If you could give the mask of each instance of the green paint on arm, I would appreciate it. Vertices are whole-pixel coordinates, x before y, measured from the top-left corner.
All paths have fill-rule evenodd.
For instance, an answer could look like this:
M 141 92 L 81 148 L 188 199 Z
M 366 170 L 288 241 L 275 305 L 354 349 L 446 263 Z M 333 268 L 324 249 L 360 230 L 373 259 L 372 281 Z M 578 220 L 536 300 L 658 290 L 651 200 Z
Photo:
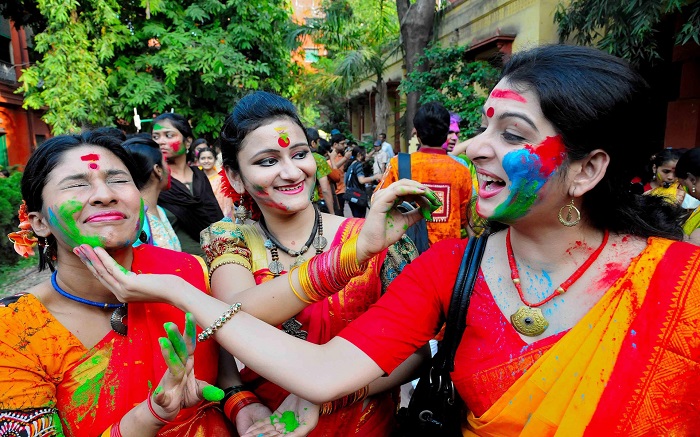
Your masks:
M 224 391 L 217 387 L 212 385 L 203 388 L 203 392 L 202 392 L 204 399 L 208 401 L 215 402 L 221 401 L 224 397 Z

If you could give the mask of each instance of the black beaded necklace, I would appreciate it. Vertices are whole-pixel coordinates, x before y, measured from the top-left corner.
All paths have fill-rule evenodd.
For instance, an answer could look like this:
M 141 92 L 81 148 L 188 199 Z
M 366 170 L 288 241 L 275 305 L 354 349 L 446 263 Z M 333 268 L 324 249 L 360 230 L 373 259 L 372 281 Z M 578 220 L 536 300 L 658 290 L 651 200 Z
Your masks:
M 327 244 L 327 240 L 323 235 L 323 224 L 321 214 L 315 205 L 313 205 L 315 212 L 315 219 L 313 228 L 309 237 L 301 249 L 297 251 L 286 247 L 270 232 L 266 225 L 263 217 L 260 218 L 259 224 L 266 236 L 265 246 L 270 252 L 272 260 L 268 267 L 271 273 L 275 276 L 279 276 L 281 272 L 286 268 L 279 260 L 278 248 L 282 250 L 292 257 L 297 257 L 291 267 L 299 265 L 306 261 L 302 256 L 308 251 L 310 247 L 314 247 L 316 254 L 322 253 Z

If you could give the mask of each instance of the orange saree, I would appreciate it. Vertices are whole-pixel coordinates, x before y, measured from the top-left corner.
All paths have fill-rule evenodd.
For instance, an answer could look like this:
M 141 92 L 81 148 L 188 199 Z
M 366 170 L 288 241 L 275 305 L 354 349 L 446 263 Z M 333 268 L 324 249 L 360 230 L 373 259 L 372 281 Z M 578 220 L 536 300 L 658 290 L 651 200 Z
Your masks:
M 380 270 L 386 255 L 386 251 L 371 260 L 365 273 L 354 279 L 340 292 L 323 301 L 310 305 L 295 317 L 302 324 L 301 329 L 308 332 L 307 341 L 318 344 L 325 344 L 349 323 L 367 310 L 381 295 Z M 360 402 L 325 416 L 321 416 L 318 424 L 309 436 L 314 437 L 349 436 L 388 436 L 394 425 L 393 418 L 396 406 L 393 393 L 386 392 L 370 397 L 366 407 Z M 278 386 L 264 379 L 247 367 L 241 370 L 242 381 L 253 390 L 260 400 L 273 410 L 290 394 Z M 363 220 L 349 219 L 344 221 L 332 242 L 332 246 L 339 245 L 359 233 Z M 254 272 L 257 284 L 272 279 L 272 275 L 266 267 Z M 249 247 L 254 253 L 255 258 L 256 247 Z
M 51 408 L 56 411 L 61 423 L 53 425 L 68 436 L 98 436 L 107 430 L 134 406 L 144 401 L 160 380 L 167 368 L 161 355 L 157 337 L 163 336 L 163 323 L 171 321 L 183 326 L 185 313 L 167 304 L 135 303 L 128 304 L 128 336 L 121 336 L 111 331 L 94 347 L 87 349 L 47 311 L 35 296 L 27 295 L 7 307 L 2 315 L 3 338 L 0 344 L 0 409 L 15 410 L 30 410 L 40 408 Z M 206 277 L 199 261 L 194 256 L 146 245 L 134 249 L 133 271 L 139 273 L 161 273 L 176 274 L 203 291 L 207 291 Z M 183 410 L 173 423 L 163 428 L 159 435 L 195 436 L 216 435 L 230 435 L 227 423 L 222 413 L 210 403 L 203 403 L 197 407 Z M 216 382 L 218 346 L 212 342 L 199 344 L 196 351 L 195 370 L 197 377 L 212 384 Z
M 686 244 L 651 238 L 646 250 L 636 258 L 626 272 L 584 318 L 529 366 L 525 372 L 494 404 L 478 417 L 470 413 L 464 428 L 464 436 L 502 436 L 509 435 L 532 436 L 620 435 L 629 436 L 662 435 L 687 436 L 696 434 L 700 428 L 699 392 L 700 374 L 700 248 Z

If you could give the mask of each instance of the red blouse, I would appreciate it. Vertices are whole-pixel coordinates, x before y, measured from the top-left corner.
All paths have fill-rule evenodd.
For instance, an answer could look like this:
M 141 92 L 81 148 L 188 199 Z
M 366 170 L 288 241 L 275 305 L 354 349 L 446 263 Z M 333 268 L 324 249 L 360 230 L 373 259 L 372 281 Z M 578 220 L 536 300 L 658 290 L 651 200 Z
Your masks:
M 354 344 L 378 364 L 388 374 L 417 349 L 434 337 L 446 317 L 454 285 L 467 240 L 450 239 L 436 243 L 424 254 L 407 266 L 389 287 L 387 293 L 363 315 L 343 330 L 339 335 Z M 452 377 L 456 388 L 469 409 L 478 417 L 482 414 L 546 351 L 566 332 L 545 338 L 529 345 L 524 342 L 497 306 L 481 271 L 479 272 L 467 317 L 467 326 L 456 354 L 455 367 Z

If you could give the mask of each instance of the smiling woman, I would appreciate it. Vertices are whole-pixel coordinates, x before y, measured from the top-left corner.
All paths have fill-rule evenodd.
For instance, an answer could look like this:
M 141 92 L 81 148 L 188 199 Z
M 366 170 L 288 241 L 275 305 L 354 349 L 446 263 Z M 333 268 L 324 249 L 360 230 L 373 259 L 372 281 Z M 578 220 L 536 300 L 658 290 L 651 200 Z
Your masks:
M 127 270 L 176 273 L 203 292 L 206 288 L 206 278 L 201 264 L 192 256 L 144 245 L 132 248 L 144 222 L 144 205 L 133 177 L 137 168 L 125 150 L 113 138 L 90 133 L 74 136 L 59 136 L 46 141 L 30 158 L 21 182 L 29 230 L 40 240 L 40 268 L 50 267 L 53 272 L 51 279 L 31 288 L 23 295 L 3 299 L 0 306 L 0 434 L 34 430 L 30 435 L 139 435 L 229 435 L 225 418 L 216 410 L 205 406 L 201 400 L 201 390 L 216 379 L 216 348 L 209 346 L 194 348 L 193 334 L 182 337 L 172 325 L 167 333 L 169 340 L 157 347 L 164 323 L 185 318 L 184 313 L 168 305 L 136 303 L 125 305 L 95 279 L 81 261 L 80 244 L 104 248 L 120 262 L 120 268 Z M 183 371 L 186 366 L 193 366 L 200 380 Z M 159 348 L 166 357 L 165 361 L 158 356 Z M 151 395 L 154 384 L 159 388 Z
M 202 233 L 202 242 L 210 268 L 213 294 L 222 300 L 234 304 L 242 290 L 296 270 L 307 259 L 332 250 L 359 234 L 364 220 L 342 218 L 334 215 L 320 213 L 311 201 L 316 181 L 316 162 L 311 152 L 305 130 L 292 103 L 279 96 L 263 92 L 257 92 L 241 99 L 225 122 L 221 137 L 222 150 L 227 177 L 231 185 L 228 190 L 238 201 L 237 224 L 228 219 L 214 224 Z M 338 295 L 309 306 L 282 324 L 282 330 L 288 334 L 318 344 L 326 343 L 347 324 L 365 311 L 377 300 L 390 282 L 415 255 L 413 244 L 406 238 L 371 259 L 364 274 L 350 282 Z M 391 390 L 402 382 L 402 371 L 365 391 L 335 410 L 329 407 L 311 436 L 388 436 L 393 425 L 393 412 L 396 406 Z M 251 404 L 229 412 L 242 436 L 257 421 L 268 418 L 280 406 L 296 402 L 297 397 L 259 375 L 246 366 L 238 377 L 234 361 L 222 364 L 221 369 L 231 369 L 233 383 L 243 383 L 256 393 L 247 392 Z M 246 209 L 251 211 L 257 222 L 246 221 Z

